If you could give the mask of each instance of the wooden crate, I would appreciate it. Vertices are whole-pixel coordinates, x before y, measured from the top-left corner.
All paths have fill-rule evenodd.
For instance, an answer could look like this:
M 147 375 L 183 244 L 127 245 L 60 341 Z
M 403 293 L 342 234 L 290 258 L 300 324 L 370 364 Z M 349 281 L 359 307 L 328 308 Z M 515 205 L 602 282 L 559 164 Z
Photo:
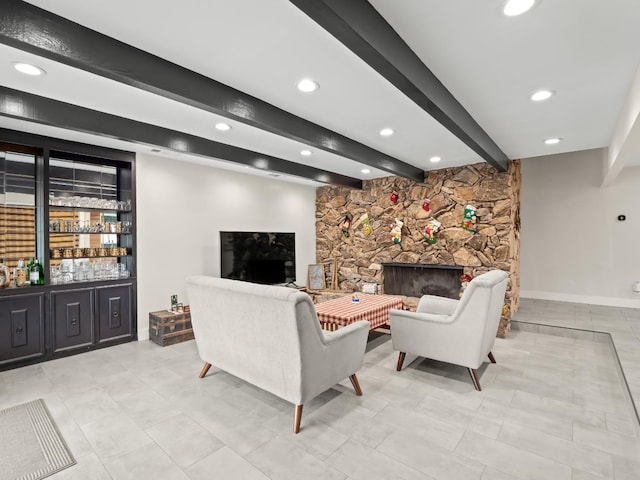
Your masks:
M 149 339 L 155 343 L 164 347 L 185 341 L 194 339 L 193 329 L 191 323 L 191 317 L 189 312 L 179 313 L 175 313 L 165 310 L 154 312 L 149 312 Z

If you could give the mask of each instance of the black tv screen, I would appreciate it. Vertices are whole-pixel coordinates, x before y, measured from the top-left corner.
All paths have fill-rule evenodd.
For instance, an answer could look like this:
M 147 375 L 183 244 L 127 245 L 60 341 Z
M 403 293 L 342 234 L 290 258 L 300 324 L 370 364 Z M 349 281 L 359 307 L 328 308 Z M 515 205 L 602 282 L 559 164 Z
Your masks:
M 283 284 L 292 283 L 296 281 L 295 266 L 295 233 L 273 232 L 224 232 L 220 231 L 221 257 L 221 277 L 263 284 Z

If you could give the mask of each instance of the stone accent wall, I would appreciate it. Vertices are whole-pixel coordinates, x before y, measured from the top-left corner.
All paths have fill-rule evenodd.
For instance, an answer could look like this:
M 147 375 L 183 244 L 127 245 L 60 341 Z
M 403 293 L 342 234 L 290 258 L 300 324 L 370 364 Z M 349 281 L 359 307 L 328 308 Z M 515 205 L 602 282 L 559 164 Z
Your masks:
M 509 333 L 511 316 L 517 311 L 519 294 L 520 224 L 520 161 L 510 161 L 508 172 L 500 173 L 486 163 L 425 172 L 424 184 L 400 177 L 387 177 L 364 182 L 362 191 L 334 185 L 318 188 L 316 200 L 316 262 L 325 264 L 328 278 L 335 258 L 338 262 L 339 289 L 360 291 L 363 282 L 373 282 L 383 285 L 382 264 L 387 262 L 459 265 L 474 277 L 489 270 L 498 268 L 507 271 L 510 275 L 504 312 L 497 335 L 503 337 Z M 477 233 L 471 233 L 461 227 L 464 208 L 467 204 L 477 207 Z M 431 216 L 442 224 L 434 246 L 424 242 L 423 232 Z M 393 244 L 388 235 L 395 217 L 404 222 L 401 244 Z M 374 231 L 366 237 L 358 220 L 364 213 L 368 215 Z M 348 211 L 354 216 L 348 238 L 343 235 L 341 226 Z M 399 195 L 399 201 L 394 205 L 389 197 L 395 189 Z M 431 199 L 429 212 L 423 211 L 422 204 L 425 198 Z

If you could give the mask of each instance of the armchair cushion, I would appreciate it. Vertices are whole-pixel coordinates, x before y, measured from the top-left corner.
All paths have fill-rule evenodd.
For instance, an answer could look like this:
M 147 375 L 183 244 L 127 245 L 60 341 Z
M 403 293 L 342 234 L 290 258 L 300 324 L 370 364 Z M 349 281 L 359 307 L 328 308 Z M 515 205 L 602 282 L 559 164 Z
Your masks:
M 417 307 L 416 312 L 421 313 L 441 314 L 446 315 L 452 315 L 460 301 L 453 299 L 431 295 L 423 295 L 420 300 Z

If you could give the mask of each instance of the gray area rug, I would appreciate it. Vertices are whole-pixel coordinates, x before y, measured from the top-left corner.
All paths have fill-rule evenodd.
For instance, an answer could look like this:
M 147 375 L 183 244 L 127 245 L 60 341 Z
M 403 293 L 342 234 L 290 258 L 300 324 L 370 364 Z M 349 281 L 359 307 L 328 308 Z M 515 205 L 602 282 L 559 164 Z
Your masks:
M 0 411 L 0 480 L 38 480 L 53 474 L 76 463 L 55 425 L 43 400 L 39 399 L 34 401 L 8 408 Z

